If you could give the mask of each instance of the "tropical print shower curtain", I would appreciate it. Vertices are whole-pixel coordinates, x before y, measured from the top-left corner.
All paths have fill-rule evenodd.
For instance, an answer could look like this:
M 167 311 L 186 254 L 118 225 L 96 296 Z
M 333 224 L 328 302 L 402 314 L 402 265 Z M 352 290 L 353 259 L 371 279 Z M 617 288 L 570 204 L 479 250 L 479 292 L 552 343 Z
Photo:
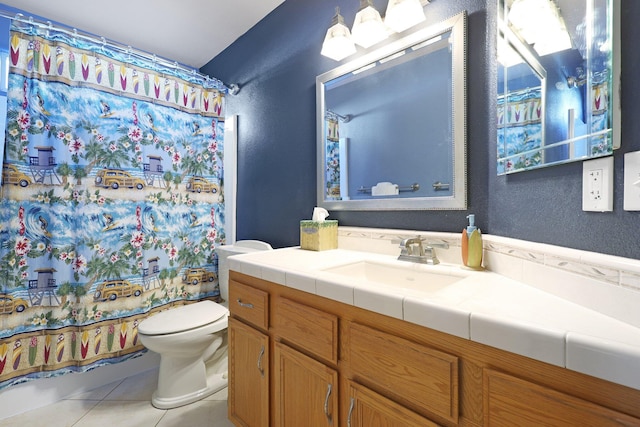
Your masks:
M 541 164 L 543 160 L 542 139 L 542 120 L 541 113 L 542 97 L 541 86 L 520 91 L 510 92 L 506 97 L 502 95 L 498 96 L 497 104 L 498 152 L 498 174 L 516 170 L 526 169 Z
M 216 81 L 212 86 L 186 73 L 162 68 L 156 64 L 61 32 L 14 24 L 10 38 L 10 65 L 7 124 L 0 204 L 0 389 L 30 379 L 88 370 L 100 365 L 137 356 L 143 349 L 137 336 L 137 324 L 153 312 L 200 299 L 219 297 L 215 246 L 225 243 L 222 172 L 224 86 Z
M 326 187 L 325 200 L 341 200 L 340 175 L 340 161 L 339 154 L 340 152 L 339 121 L 337 117 L 329 111 L 326 111 L 325 132 L 326 137 L 325 152 L 326 159 L 325 178 Z M 346 189 L 342 189 L 344 192 Z

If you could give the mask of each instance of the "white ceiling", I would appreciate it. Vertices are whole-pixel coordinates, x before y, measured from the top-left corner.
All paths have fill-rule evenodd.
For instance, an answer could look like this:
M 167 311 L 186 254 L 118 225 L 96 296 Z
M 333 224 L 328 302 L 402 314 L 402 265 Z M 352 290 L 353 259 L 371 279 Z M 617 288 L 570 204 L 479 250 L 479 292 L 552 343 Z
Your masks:
M 199 68 L 217 55 L 285 0 L 111 0 L 106 2 L 91 0 L 2 0 L 2 4 L 7 5 L 67 26 L 105 38 L 195 68 Z

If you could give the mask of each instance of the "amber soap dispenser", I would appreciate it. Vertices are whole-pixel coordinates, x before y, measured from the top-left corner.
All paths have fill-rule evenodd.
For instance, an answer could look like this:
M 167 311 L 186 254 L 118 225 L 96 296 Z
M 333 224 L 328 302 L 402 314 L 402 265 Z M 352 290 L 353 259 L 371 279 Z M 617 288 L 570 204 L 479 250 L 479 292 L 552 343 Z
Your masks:
M 467 217 L 469 224 L 462 232 L 461 247 L 463 264 L 468 268 L 480 270 L 482 269 L 483 247 L 481 231 L 475 225 L 475 215 L 470 213 Z

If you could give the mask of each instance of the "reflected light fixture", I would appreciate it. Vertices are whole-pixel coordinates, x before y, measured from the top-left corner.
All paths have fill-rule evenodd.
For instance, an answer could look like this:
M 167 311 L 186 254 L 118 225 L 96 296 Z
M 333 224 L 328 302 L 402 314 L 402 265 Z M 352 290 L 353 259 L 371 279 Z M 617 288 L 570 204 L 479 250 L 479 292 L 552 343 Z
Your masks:
M 498 38 L 497 49 L 497 59 L 500 64 L 504 67 L 510 67 L 524 62 L 520 54 L 513 49 L 513 48 L 501 33 L 501 37 Z
M 425 20 L 426 19 L 423 7 L 420 0 L 389 0 L 385 15 L 385 19 L 384 22 L 388 27 L 397 32 L 401 32 Z M 430 2 L 426 1 L 427 5 Z
M 332 21 L 331 27 L 328 29 L 322 46 L 321 55 L 328 57 L 337 61 L 339 61 L 350 55 L 356 53 L 356 49 L 351 37 L 351 34 L 348 28 L 344 23 L 344 19 L 340 13 L 339 7 L 336 7 L 336 13 Z
M 388 36 L 388 30 L 381 17 L 379 12 L 374 8 L 370 0 L 360 0 L 360 8 L 355 17 L 354 24 L 352 28 L 353 41 L 365 49 L 387 38 Z
M 551 0 L 516 0 L 512 5 L 508 14 L 508 22 L 520 36 L 524 38 L 527 43 L 532 45 L 536 52 L 541 56 L 572 48 L 572 43 L 563 18 L 556 4 Z

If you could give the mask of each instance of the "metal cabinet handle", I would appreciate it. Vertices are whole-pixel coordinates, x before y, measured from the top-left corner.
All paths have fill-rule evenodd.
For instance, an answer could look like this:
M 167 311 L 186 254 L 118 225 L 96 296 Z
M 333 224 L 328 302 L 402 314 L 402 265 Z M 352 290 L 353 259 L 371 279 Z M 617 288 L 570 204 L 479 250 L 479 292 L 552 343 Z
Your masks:
M 265 351 L 265 348 L 263 344 L 261 347 L 257 362 L 257 368 L 263 378 L 264 376 L 264 370 L 262 367 L 262 359 L 264 355 Z
M 326 416 L 330 423 L 332 418 L 330 413 L 329 412 L 329 400 L 332 390 L 332 384 L 328 384 L 327 392 L 326 394 L 324 406 L 324 411 Z
M 237 303 L 242 307 L 250 308 L 254 308 L 253 304 L 249 303 L 244 303 L 240 300 L 242 299 L 237 299 Z
M 347 427 L 351 427 L 351 420 L 352 414 L 354 407 L 355 403 L 355 399 L 352 397 L 350 400 L 350 404 L 348 413 L 347 426 Z

